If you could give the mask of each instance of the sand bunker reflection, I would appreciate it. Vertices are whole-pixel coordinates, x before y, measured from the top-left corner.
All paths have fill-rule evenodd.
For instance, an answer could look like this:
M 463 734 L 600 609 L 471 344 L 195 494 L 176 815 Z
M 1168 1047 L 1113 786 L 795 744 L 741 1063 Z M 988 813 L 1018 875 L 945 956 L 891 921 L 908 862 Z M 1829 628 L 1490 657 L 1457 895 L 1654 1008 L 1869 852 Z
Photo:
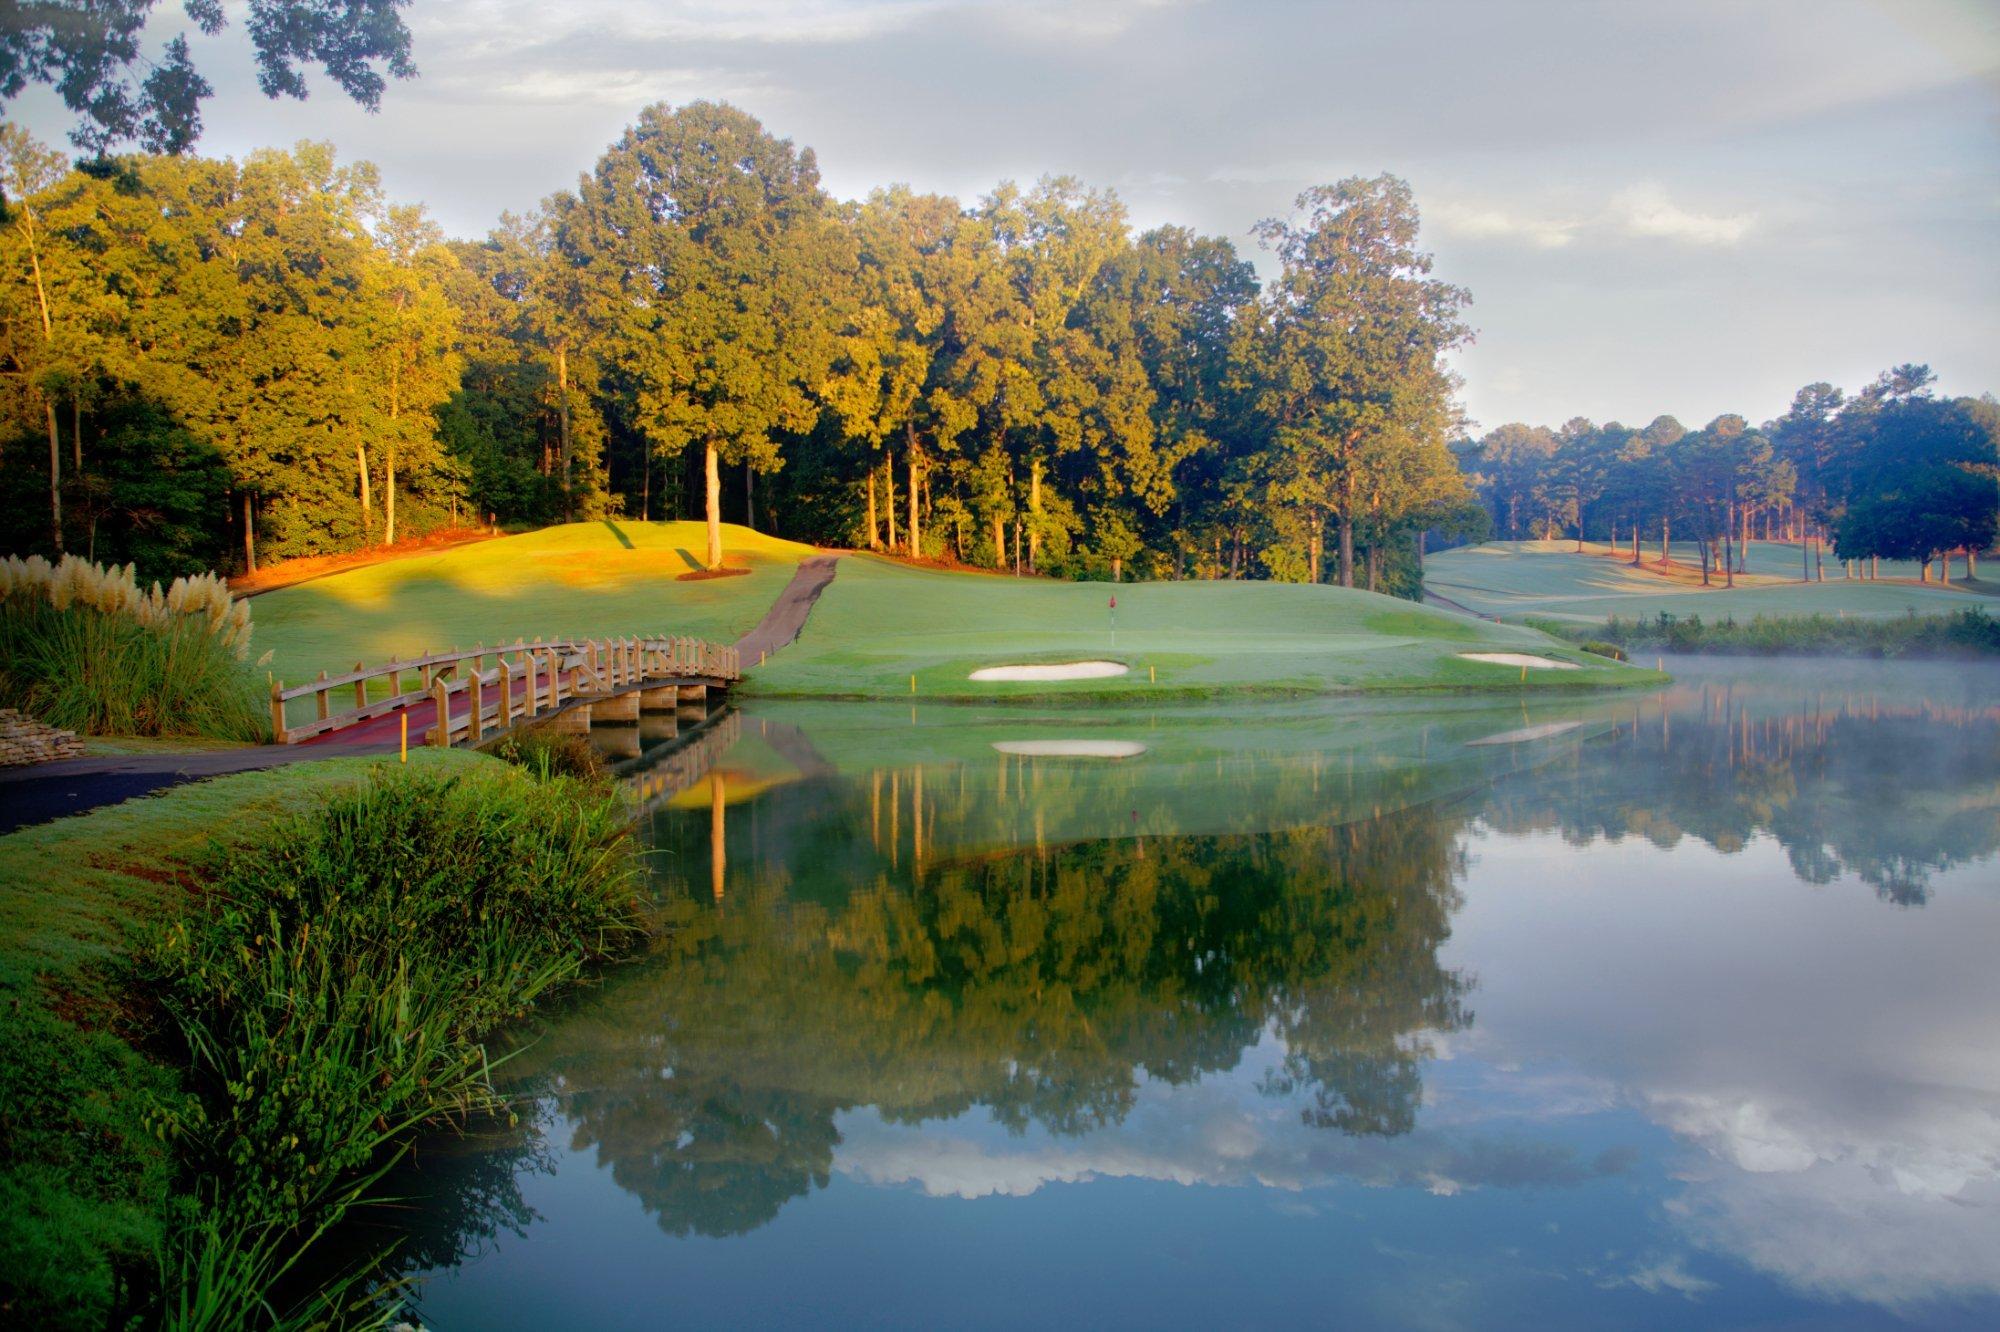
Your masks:
M 1134 741 L 1095 739 L 1040 739 L 1032 740 L 993 742 L 992 748 L 1003 754 L 1032 757 L 1075 757 L 1120 759 L 1134 757 L 1147 752 L 1147 745 Z

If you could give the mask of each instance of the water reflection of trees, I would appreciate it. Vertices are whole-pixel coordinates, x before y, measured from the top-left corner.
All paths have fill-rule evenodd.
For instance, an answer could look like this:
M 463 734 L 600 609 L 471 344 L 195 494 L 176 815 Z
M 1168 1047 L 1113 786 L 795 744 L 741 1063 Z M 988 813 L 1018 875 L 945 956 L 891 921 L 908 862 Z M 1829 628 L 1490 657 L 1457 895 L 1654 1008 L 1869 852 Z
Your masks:
M 1484 819 L 1502 831 L 1558 830 L 1571 842 L 1639 835 L 1664 848 L 1690 836 L 1731 854 L 1762 833 L 1777 839 L 1799 878 L 1822 885 L 1850 872 L 1888 901 L 1907 907 L 1926 903 L 1934 874 L 2000 851 L 2000 708 L 1896 705 L 1873 695 L 1820 698 L 1796 692 L 1781 706 L 1756 690 L 1710 685 L 1632 703 L 1606 733 L 1529 775 L 1495 784 Z
M 522 1057 L 523 1073 L 552 1090 L 579 1146 L 590 1147 L 671 1234 L 733 1235 L 756 1227 L 830 1176 L 840 1111 L 867 1105 L 891 1122 L 923 1123 L 982 1107 L 1011 1130 L 1072 1134 L 1119 1123 L 1133 1107 L 1143 1077 L 1181 1084 L 1232 1066 L 1268 1030 L 1287 1052 L 1266 1089 L 1303 1097 L 1306 1122 L 1354 1134 L 1407 1132 L 1421 1100 L 1422 1034 L 1464 1027 L 1466 981 L 1436 962 L 1456 901 L 1463 815 L 1423 806 L 1351 824 L 1258 835 L 1096 841 L 939 862 L 889 838 L 886 823 L 839 816 L 841 803 L 868 795 L 824 789 L 759 801 L 759 845 L 790 839 L 795 854 L 734 864 L 720 905 L 709 882 L 706 816 L 662 826 L 664 944 L 656 957 L 623 973 Z M 836 816 L 804 819 L 805 802 Z M 830 827 L 849 832 L 829 847 Z

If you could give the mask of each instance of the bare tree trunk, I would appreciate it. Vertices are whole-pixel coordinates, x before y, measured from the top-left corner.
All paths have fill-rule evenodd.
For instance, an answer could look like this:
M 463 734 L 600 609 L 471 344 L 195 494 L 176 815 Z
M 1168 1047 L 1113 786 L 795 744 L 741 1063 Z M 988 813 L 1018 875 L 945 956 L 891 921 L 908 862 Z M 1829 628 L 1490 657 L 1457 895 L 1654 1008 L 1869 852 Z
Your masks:
M 1028 567 L 1031 572 L 1038 572 L 1039 545 L 1041 532 L 1041 494 L 1042 460 L 1038 457 L 1030 460 L 1030 520 Z
M 1351 589 L 1353 586 L 1353 546 L 1354 524 L 1349 512 L 1343 511 L 1339 519 L 1339 566 L 1340 586 Z
M 253 574 L 257 571 L 254 522 L 254 500 L 250 492 L 244 491 L 242 495 L 242 524 L 244 547 L 247 572 Z
M 1869 570 L 1868 577 L 1870 581 L 1879 580 L 1879 557 L 1872 555 L 1869 558 Z
M 82 422 L 83 414 L 79 398 L 72 397 L 73 419 L 73 463 L 75 471 L 81 476 L 84 465 Z
M 908 538 L 910 559 L 915 560 L 921 557 L 921 525 L 920 504 L 922 492 L 921 486 L 919 445 L 913 427 L 907 430 L 907 446 L 906 463 L 908 470 L 909 494 Z
M 1309 535 L 1309 581 L 1316 586 L 1321 580 L 1321 561 L 1322 531 L 1319 518 L 1315 515 L 1312 529 Z
M 567 362 L 567 338 L 557 342 L 559 453 L 564 489 L 565 517 L 573 517 L 573 496 L 571 492 L 571 412 L 568 387 Z
M 396 476 L 397 454 L 395 446 L 393 441 L 386 446 L 385 494 L 385 543 L 394 545 L 396 538 Z
M 1005 570 L 1007 560 L 1006 525 L 1004 517 L 997 512 L 993 516 L 994 542 L 994 568 Z
M 746 459 L 744 464 L 745 472 L 745 503 L 746 527 L 753 531 L 757 530 L 754 491 L 754 468 L 750 460 Z
M 372 538 L 372 503 L 369 477 L 364 444 L 358 437 L 355 443 L 355 450 L 359 483 L 359 496 L 364 535 L 364 544 Z
M 1969 580 L 1977 579 L 1976 560 L 1976 551 L 1969 545 L 1965 550 L 1966 572 L 1965 577 Z
M 894 551 L 899 544 L 897 518 L 896 490 L 892 456 L 885 448 L 883 464 L 887 518 L 887 539 L 890 550 Z
M 50 451 L 50 494 L 52 542 L 55 554 L 60 557 L 64 551 L 62 513 L 60 486 L 61 459 L 56 408 L 53 399 L 45 399 L 45 405 Z
M 1926 552 L 1919 561 L 1920 583 L 1928 583 L 1930 579 L 1930 556 Z
M 1372 593 L 1379 591 L 1379 577 L 1378 548 L 1372 544 L 1365 549 L 1365 561 L 1367 581 L 1367 590 Z
M 705 513 L 707 529 L 707 567 L 713 570 L 723 566 L 723 553 L 721 533 L 721 487 L 719 454 L 714 440 L 710 438 L 704 443 Z
M 880 533 L 877 510 L 876 481 L 876 471 L 872 461 L 867 473 L 866 504 L 866 536 L 869 549 L 876 550 L 880 548 Z
M 1663 515 L 1661 529 L 1661 560 L 1664 565 L 1671 566 L 1670 539 L 1670 523 L 1668 518 Z
M 1950 565 L 1951 561 L 1951 553 L 1947 551 L 1940 554 L 1939 561 L 1941 582 L 1948 587 L 1951 583 Z
M 1736 551 L 1734 547 L 1735 532 L 1731 528 L 1726 528 L 1723 535 L 1722 558 L 1726 586 L 1733 588 L 1736 569 Z

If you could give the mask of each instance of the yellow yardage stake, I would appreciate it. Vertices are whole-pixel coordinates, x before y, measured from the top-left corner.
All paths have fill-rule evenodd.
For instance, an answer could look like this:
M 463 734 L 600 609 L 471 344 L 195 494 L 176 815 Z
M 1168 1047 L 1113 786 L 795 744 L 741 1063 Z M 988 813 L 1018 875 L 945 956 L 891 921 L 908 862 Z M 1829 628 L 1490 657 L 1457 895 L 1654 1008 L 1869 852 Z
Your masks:
M 405 712 L 400 715 L 401 728 L 400 751 L 400 762 L 407 764 L 408 748 L 408 714 Z

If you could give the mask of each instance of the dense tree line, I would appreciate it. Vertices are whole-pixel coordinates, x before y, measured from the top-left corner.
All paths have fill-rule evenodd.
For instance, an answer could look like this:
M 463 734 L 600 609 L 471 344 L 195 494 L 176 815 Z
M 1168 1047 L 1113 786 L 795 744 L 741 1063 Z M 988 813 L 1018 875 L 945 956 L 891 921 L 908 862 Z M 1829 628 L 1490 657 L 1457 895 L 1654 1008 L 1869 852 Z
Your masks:
M 374 172 L 313 143 L 231 162 L 162 155 L 101 159 L 73 169 L 10 126 L 3 133 L 6 221 L 0 233 L 0 364 L 5 422 L 0 504 L 21 535 L 159 570 L 347 549 L 458 522 L 706 515 L 718 564 L 722 515 L 801 539 L 1057 575 L 1320 579 L 1414 593 L 1417 532 L 1478 520 L 1448 444 L 1457 417 L 1442 355 L 1465 340 L 1465 292 L 1432 278 L 1410 189 L 1392 176 L 1349 179 L 1302 194 L 1295 215 L 1259 227 L 1278 264 L 1268 290 L 1230 242 L 1170 226 L 1135 235 L 1117 198 L 1064 177 L 998 187 L 973 205 L 896 186 L 847 203 L 825 194 L 814 157 L 727 105 L 648 108 L 577 184 L 475 242 L 446 242 L 418 210 L 385 200 Z
M 1646 557 L 1641 542 L 1656 543 L 1661 561 L 1670 560 L 1673 538 L 1695 541 L 1704 580 L 1732 583 L 1751 540 L 1779 538 L 1801 543 L 1801 578 L 1823 579 L 1828 545 L 1850 576 L 1875 572 L 1879 559 L 1916 560 L 1925 579 L 1934 560 L 1948 582 L 1951 555 L 1962 555 L 1966 576 L 1975 576 L 1977 555 L 1993 545 L 2000 511 L 2000 404 L 1987 397 L 1949 399 L 1934 395 L 1929 367 L 1907 364 L 1887 371 L 1851 397 L 1824 381 L 1800 388 L 1786 414 L 1757 428 L 1738 415 L 1723 415 L 1693 432 L 1668 415 L 1639 428 L 1574 418 L 1555 430 L 1512 423 L 1456 447 L 1499 533 L 1511 539 L 1570 537 L 1630 545 L 1634 564 Z

